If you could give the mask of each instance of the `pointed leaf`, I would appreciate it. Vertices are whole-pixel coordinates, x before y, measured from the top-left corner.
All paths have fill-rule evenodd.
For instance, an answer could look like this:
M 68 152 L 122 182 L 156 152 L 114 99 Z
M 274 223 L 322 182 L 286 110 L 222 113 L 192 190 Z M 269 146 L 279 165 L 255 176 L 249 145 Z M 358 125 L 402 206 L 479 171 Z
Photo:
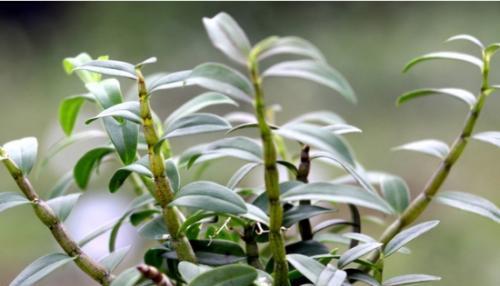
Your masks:
M 10 286 L 29 286 L 34 284 L 51 273 L 57 269 L 70 262 L 74 260 L 77 257 L 70 257 L 65 254 L 59 253 L 54 253 L 39 258 L 26 267 L 10 284 Z
M 54 212 L 59 218 L 61 221 L 65 221 L 66 219 L 70 214 L 74 206 L 78 200 L 82 193 L 74 193 L 76 194 L 71 194 L 63 196 L 58 197 L 47 201 L 47 204 L 51 207 Z
M 473 194 L 461 192 L 451 191 L 444 191 L 435 196 L 435 201 L 452 207 L 473 213 L 489 218 L 498 223 L 500 223 L 500 210 L 495 204 L 488 200 L 479 196 Z
M 34 137 L 27 137 L 20 139 L 11 141 L 4 144 L 3 148 L 8 156 L 16 165 L 20 169 L 24 175 L 28 175 L 36 161 L 38 148 L 38 140 Z
M 137 68 L 143 68 L 141 67 L 148 64 L 152 64 L 157 62 L 157 58 L 155 57 L 152 57 L 148 58 L 139 63 L 134 66 Z
M 94 100 L 92 94 L 86 94 L 84 95 L 77 95 L 64 98 L 61 102 L 59 106 L 59 122 L 66 136 L 70 136 L 71 135 L 79 112 L 85 100 Z
M 369 243 L 364 243 L 357 246 L 348 250 L 343 254 L 341 256 L 338 261 L 338 266 L 339 268 L 343 268 L 348 265 L 348 264 L 377 249 L 381 247 L 382 245 L 381 243 L 375 242 L 371 242 Z
M 229 15 L 223 12 L 222 12 L 211 18 L 203 18 L 203 23 L 213 45 L 231 59 L 243 65 L 246 65 L 249 52 L 251 48 L 250 43 L 244 32 L 235 20 Z
M 411 91 L 404 94 L 400 96 L 397 100 L 397 105 L 405 103 L 415 98 L 432 95 L 447 95 L 460 100 L 468 105 L 471 110 L 476 103 L 476 99 L 473 94 L 466 90 L 454 88 L 442 88 L 438 89 L 434 88 L 435 89 L 420 89 Z
M 323 271 L 320 274 L 317 281 L 316 281 L 315 285 L 320 286 L 340 286 L 344 285 L 344 282 L 348 274 L 344 271 L 336 268 L 331 265 L 327 265 Z
M 86 121 L 86 125 L 100 118 L 109 117 L 116 117 L 125 119 L 138 124 L 142 124 L 142 119 L 139 112 L 139 102 L 135 101 L 130 101 L 117 104 L 112 106 L 99 113 L 98 115 Z
M 100 264 L 102 264 L 109 272 L 113 272 L 119 264 L 123 261 L 125 257 L 128 253 L 130 249 L 130 246 L 126 246 L 124 247 L 116 250 L 100 260 Z
M 183 187 L 176 195 L 174 200 L 170 205 L 189 207 L 222 213 L 239 214 L 247 213 L 245 202 L 236 194 L 231 190 L 221 185 L 206 181 L 197 182 L 191 183 Z
M 484 49 L 484 46 L 482 42 L 476 38 L 470 35 L 466 34 L 460 34 L 451 37 L 446 40 L 446 42 L 448 42 L 462 40 L 470 42 L 482 49 Z
M 447 144 L 441 141 L 433 139 L 428 139 L 426 140 L 422 140 L 409 143 L 393 148 L 393 150 L 405 150 L 418 152 L 422 153 L 442 159 L 446 158 L 449 152 L 449 148 Z
M 147 79 L 147 86 L 149 94 L 152 94 L 157 91 L 160 90 L 170 89 L 184 86 L 187 85 L 186 80 L 191 73 L 191 70 L 182 71 L 171 73 L 158 75 L 153 78 L 149 81 Z
M 119 168 L 113 175 L 108 185 L 110 192 L 113 193 L 117 191 L 123 184 L 132 172 L 134 172 L 142 176 L 145 176 L 150 178 L 154 177 L 152 173 L 149 169 L 149 161 L 141 159 L 129 165 Z
M 77 184 L 81 189 L 85 189 L 87 186 L 92 172 L 100 163 L 103 158 L 114 151 L 114 148 L 110 147 L 99 147 L 89 151 L 81 157 L 73 169 L 73 173 L 75 180 Z
M 170 183 L 171 187 L 175 193 L 180 189 L 181 179 L 180 181 L 180 176 L 179 172 L 175 163 L 172 159 L 167 159 L 165 162 L 165 171 Z
M 88 62 L 92 61 L 91 56 L 86 53 L 82 53 L 74 57 L 68 57 L 63 60 L 63 68 L 67 74 L 73 74 L 74 68 Z M 77 70 L 76 73 L 78 76 L 84 83 L 97 82 L 101 80 L 101 76 L 100 74 L 87 71 L 83 70 Z M 107 56 L 102 56 L 98 58 L 104 60 L 108 58 Z
M 348 277 L 351 281 L 351 279 L 354 280 L 359 281 L 371 286 L 381 286 L 381 285 L 377 280 L 370 276 L 364 273 L 355 271 L 357 272 L 349 272 Z
M 133 79 L 137 79 L 135 70 L 135 66 L 129 63 L 120 61 L 110 60 L 95 60 L 76 66 L 74 70 L 85 70 L 106 75 L 122 77 Z
M 490 59 L 500 48 L 500 43 L 494 43 L 486 47 L 486 48 L 484 52 L 487 58 Z
M 287 228 L 288 228 L 302 220 L 312 218 L 312 217 L 336 211 L 335 209 L 326 208 L 318 206 L 310 205 L 299 205 L 291 208 L 284 212 L 282 225 Z
M 408 243 L 423 234 L 427 232 L 433 228 L 438 225 L 439 221 L 435 220 L 434 221 L 430 221 L 418 224 L 402 231 L 389 241 L 384 248 L 384 255 L 386 258 Z
M 251 103 L 253 94 L 253 88 L 248 79 L 239 72 L 224 65 L 215 63 L 206 63 L 200 65 L 195 68 L 187 79 L 187 83 L 198 85 L 207 89 L 222 93 L 241 101 Z
M 0 212 L 1 212 L 10 208 L 21 205 L 28 204 L 30 203 L 30 201 L 20 194 L 13 192 L 0 192 Z
M 261 223 L 265 225 L 269 225 L 269 218 L 266 213 L 256 206 L 255 205 L 246 203 L 247 211 L 248 212 L 239 216 L 241 216 L 251 220 L 254 221 Z
M 85 246 L 87 244 L 96 238 L 111 230 L 116 223 L 118 219 L 114 219 L 98 227 L 78 241 L 78 245 L 81 247 Z
M 474 139 L 488 143 L 492 144 L 498 147 L 500 147 L 500 132 L 496 131 L 486 131 L 488 132 L 483 132 L 474 134 L 472 137 Z
M 214 266 L 238 263 L 246 259 L 245 253 L 241 246 L 237 243 L 232 241 L 217 239 L 208 239 L 206 240 L 190 240 L 190 242 L 197 258 L 199 264 Z M 168 259 L 177 259 L 177 255 L 175 251 L 171 251 L 164 254 L 163 256 Z
M 258 166 L 262 164 L 259 163 L 247 163 L 235 172 L 228 182 L 227 185 L 228 188 L 232 189 L 236 188 L 238 184 L 242 181 L 245 176 Z
M 126 270 L 119 274 L 112 282 L 110 286 L 135 286 L 142 277 L 141 273 L 134 267 Z
M 408 186 L 405 181 L 401 178 L 396 176 L 382 176 L 380 180 L 380 185 L 382 193 L 385 199 L 398 213 L 402 213 L 406 209 L 409 204 L 410 200 L 410 194 Z
M 270 57 L 277 55 L 286 54 L 290 54 L 308 57 L 317 61 L 326 62 L 324 57 L 317 47 L 316 48 L 313 44 L 306 40 L 298 37 L 292 36 L 286 37 L 270 37 L 258 43 L 254 48 L 253 52 L 257 55 L 259 60 L 263 60 Z
M 452 52 L 445 51 L 443 52 L 436 52 L 423 55 L 412 60 L 404 67 L 403 72 L 407 71 L 415 65 L 421 62 L 438 59 L 443 59 L 460 61 L 468 63 L 478 67 L 482 70 L 483 68 L 483 62 L 478 58 L 464 53 Z
M 203 273 L 208 271 L 212 269 L 213 268 L 203 265 L 199 265 L 189 262 L 185 261 L 181 261 L 178 266 L 178 268 L 179 272 L 184 280 L 188 283 L 189 283 L 195 278 Z
M 257 122 L 254 114 L 246 112 L 231 112 L 223 116 L 230 122 L 250 123 L 255 123 Z
M 411 285 L 421 283 L 441 280 L 441 278 L 436 276 L 429 275 L 423 274 L 410 274 L 408 275 L 404 275 L 391 278 L 383 282 L 382 286 L 390 286 Z
M 250 286 L 257 279 L 258 275 L 257 271 L 253 268 L 249 266 L 241 264 L 235 264 L 231 265 L 227 265 L 215 268 L 211 270 L 204 272 L 192 280 L 189 284 L 189 286 L 230 286 L 234 285 L 243 286 Z
M 157 216 L 150 221 L 146 223 L 138 229 L 138 231 L 141 237 L 148 239 L 155 240 L 163 240 L 168 238 L 169 233 L 165 224 L 164 219 L 162 216 Z
M 287 124 L 298 123 L 317 123 L 323 125 L 345 124 L 345 120 L 337 114 L 333 112 L 326 110 L 322 110 L 320 111 L 316 111 L 303 114 L 289 121 Z
M 347 99 L 352 102 L 356 102 L 356 98 L 352 89 L 352 88 L 345 78 L 336 70 L 326 64 L 310 60 L 299 60 L 297 61 L 289 61 L 276 64 L 267 69 L 262 75 L 264 77 L 271 77 L 275 76 L 282 77 L 297 77 L 313 81 L 326 86 L 338 92 Z
M 166 135 L 165 135 L 160 139 L 164 140 L 170 138 L 188 135 L 199 134 L 211 132 L 229 130 L 231 127 L 230 123 L 225 119 L 216 115 L 211 114 L 207 113 L 195 113 L 181 117 L 174 121 L 169 124 L 165 131 Z
M 304 255 L 298 254 L 289 254 L 286 256 L 288 261 L 292 266 L 309 280 L 313 282 L 317 281 L 319 277 L 322 272 L 326 267 L 319 262 L 314 259 Z

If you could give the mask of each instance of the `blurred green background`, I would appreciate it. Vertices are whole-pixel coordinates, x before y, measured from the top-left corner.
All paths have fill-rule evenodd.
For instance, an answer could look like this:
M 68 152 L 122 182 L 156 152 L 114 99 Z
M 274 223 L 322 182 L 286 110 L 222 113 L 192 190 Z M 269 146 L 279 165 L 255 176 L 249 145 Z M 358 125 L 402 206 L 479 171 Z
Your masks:
M 427 52 L 439 50 L 459 50 L 477 54 L 477 48 L 466 43 L 442 43 L 449 36 L 464 33 L 473 34 L 488 43 L 500 40 L 500 3 L 118 3 L 0 4 L 0 143 L 26 136 L 38 136 L 42 155 L 62 134 L 57 121 L 58 103 L 63 97 L 85 91 L 76 77 L 69 77 L 62 70 L 61 59 L 85 51 L 95 56 L 107 54 L 115 59 L 138 62 L 150 56 L 158 56 L 159 62 L 145 71 L 172 71 L 189 68 L 206 61 L 228 61 L 209 43 L 200 19 L 224 10 L 234 16 L 254 43 L 268 35 L 297 35 L 308 39 L 321 49 L 330 63 L 347 77 L 358 95 L 359 103 L 353 106 L 326 88 L 301 80 L 275 79 L 265 83 L 269 102 L 282 104 L 283 111 L 277 115 L 280 122 L 308 111 L 327 109 L 336 111 L 350 123 L 363 129 L 363 133 L 348 136 L 361 162 L 368 168 L 393 172 L 406 178 L 414 195 L 420 190 L 437 165 L 437 160 L 416 154 L 390 151 L 391 147 L 417 139 L 436 138 L 451 142 L 461 128 L 467 110 L 461 103 L 445 98 L 431 98 L 418 100 L 398 108 L 394 104 L 396 97 L 404 91 L 422 87 L 460 87 L 478 91 L 480 77 L 476 69 L 460 63 L 438 61 L 421 65 L 405 75 L 401 74 L 402 66 L 411 58 Z M 440 226 L 411 245 L 413 255 L 396 255 L 387 261 L 387 276 L 410 273 L 424 273 L 440 275 L 444 279 L 438 285 L 471 285 L 494 286 L 500 284 L 500 226 L 483 218 L 433 204 L 421 220 L 435 218 L 441 220 Z M 29 207 L 19 207 L 0 214 L 0 285 L 6 285 L 32 260 L 49 252 L 58 250 L 48 232 L 35 218 Z M 473 192 L 500 204 L 500 152 L 494 146 L 472 142 L 446 183 L 445 189 Z M 129 192 L 122 192 L 121 196 L 110 196 L 105 189 L 105 179 L 113 169 L 103 169 L 69 220 L 69 228 L 75 237 L 81 237 L 93 228 L 118 215 L 127 204 Z M 98 143 L 89 142 L 72 148 L 57 158 L 33 180 L 40 193 L 46 192 L 60 176 L 69 170 L 84 151 Z M 160 94 L 154 100 L 155 108 L 163 118 L 188 97 L 195 95 L 199 90 L 187 89 Z M 37 285 L 94 285 L 72 265 L 45 279 Z M 491 96 L 476 130 L 500 130 L 500 98 Z M 226 181 L 237 164 L 218 164 L 216 170 L 209 170 L 205 176 L 216 181 Z M 3 170 L 0 174 L 0 191 L 13 191 L 17 188 Z M 210 139 L 216 136 L 173 141 L 174 150 L 179 151 L 196 140 Z M 100 244 L 91 244 L 87 250 L 97 257 L 102 256 L 106 247 L 103 239 Z M 121 246 L 137 239 L 133 230 L 125 229 L 119 241 Z M 495 60 L 492 67 L 491 83 L 500 83 L 500 60 Z M 128 266 L 139 259 L 142 242 L 137 242 L 135 255 L 129 255 Z M 95 114 L 95 110 L 84 108 L 84 116 Z M 373 228 L 372 235 L 378 236 L 381 228 Z M 123 81 L 124 90 L 132 87 L 129 82 Z M 215 110 L 223 114 L 230 109 Z M 334 176 L 324 172 L 321 177 Z

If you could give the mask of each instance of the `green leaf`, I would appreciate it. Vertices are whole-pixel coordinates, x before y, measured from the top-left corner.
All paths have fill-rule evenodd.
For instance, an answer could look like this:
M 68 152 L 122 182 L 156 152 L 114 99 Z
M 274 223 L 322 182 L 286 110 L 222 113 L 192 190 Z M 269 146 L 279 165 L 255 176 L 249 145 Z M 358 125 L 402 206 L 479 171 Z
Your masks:
M 51 199 L 64 195 L 67 191 L 72 185 L 74 181 L 73 175 L 74 174 L 70 171 L 60 178 L 55 184 L 50 191 L 47 198 Z
M 500 210 L 495 204 L 488 200 L 479 196 L 473 194 L 461 192 L 451 191 L 444 191 L 435 196 L 435 201 L 452 207 L 473 213 L 489 218 L 498 223 L 500 223 Z
M 89 83 L 85 85 L 87 89 L 94 97 L 98 104 L 104 109 L 109 108 L 117 104 L 122 103 L 123 99 L 122 95 L 119 81 L 113 78 L 112 78 L 97 82 Z
M 241 216 L 251 220 L 254 221 L 261 223 L 265 225 L 269 225 L 269 218 L 265 212 L 263 211 L 258 207 L 252 204 L 246 204 L 247 209 L 247 213 L 240 215 Z
M 367 192 L 360 188 L 355 186 L 318 182 L 320 183 L 311 183 L 297 186 L 288 191 L 281 196 L 282 201 L 287 202 L 305 200 L 321 200 L 342 203 L 348 203 L 376 210 L 389 214 L 393 212 L 391 207 L 385 201 L 371 193 Z
M 326 110 L 322 110 L 320 111 L 316 111 L 303 114 L 289 121 L 287 124 L 306 123 L 317 123 L 323 125 L 328 125 L 341 124 L 345 123 L 345 120 L 337 114 L 333 112 Z
M 141 273 L 134 267 L 126 270 L 121 273 L 112 281 L 111 286 L 135 286 L 142 277 Z
M 150 57 L 145 60 L 141 61 L 141 62 L 136 64 L 135 67 L 140 69 L 141 68 L 145 65 L 152 64 L 157 62 L 157 58 L 155 57 Z
M 65 221 L 66 219 L 70 214 L 74 206 L 82 194 L 80 193 L 74 193 L 76 194 L 71 194 L 63 196 L 58 197 L 47 201 L 47 204 L 51 207 L 54 212 L 59 218 L 61 221 Z
M 323 271 L 320 274 L 317 281 L 316 281 L 315 285 L 320 286 L 339 286 L 343 285 L 345 280 L 346 280 L 347 274 L 345 271 L 336 268 L 331 265 L 327 265 Z
M 422 153 L 439 158 L 440 159 L 445 159 L 449 152 L 449 148 L 447 144 L 441 141 L 433 139 L 428 139 L 424 140 L 416 141 L 409 143 L 393 148 L 393 150 L 405 150 L 418 152 Z
M 242 181 L 245 176 L 258 166 L 262 164 L 258 163 L 247 163 L 237 170 L 233 175 L 228 182 L 226 186 L 231 189 L 232 189 L 236 188 L 241 181 Z
M 142 176 L 145 176 L 150 178 L 154 177 L 152 173 L 149 169 L 149 159 L 145 156 L 139 160 L 129 165 L 119 168 L 113 175 L 108 185 L 110 192 L 113 193 L 117 191 L 123 184 L 132 172 L 134 172 Z
M 85 70 L 106 75 L 113 76 L 124 77 L 136 80 L 137 78 L 135 70 L 135 66 L 129 63 L 120 61 L 110 60 L 95 60 L 85 63 L 81 64 L 75 67 L 74 70 Z
M 483 132 L 474 134 L 472 137 L 474 139 L 484 142 L 492 144 L 498 147 L 500 147 L 500 132 L 496 131 L 486 131 L 488 132 Z
M 427 282 L 438 281 L 442 278 L 435 276 L 423 274 L 410 274 L 408 275 L 404 275 L 391 278 L 383 282 L 382 286 L 393 286 L 406 285 L 410 285 Z
M 415 98 L 432 95 L 445 95 L 450 96 L 461 101 L 465 103 L 472 109 L 476 102 L 476 99 L 474 95 L 468 91 L 463 89 L 451 88 L 431 88 L 427 89 L 419 89 L 408 92 L 400 96 L 397 100 L 397 105 L 400 105 Z
M 231 112 L 225 115 L 224 117 L 230 122 L 250 123 L 255 123 L 256 121 L 255 115 L 251 113 L 235 111 L 236 112 Z
M 306 219 L 316 216 L 336 211 L 335 209 L 326 208 L 318 206 L 310 205 L 299 205 L 291 208 L 284 212 L 282 225 L 287 228 L 288 228 L 300 221 Z
M 485 53 L 487 59 L 491 59 L 491 58 L 500 48 L 500 43 L 495 43 L 490 45 L 484 50 L 484 54 Z
M 171 205 L 178 206 L 182 206 L 211 211 L 223 213 L 238 214 L 242 214 L 247 212 L 245 202 L 235 193 L 231 190 L 221 185 L 212 182 L 204 181 L 191 183 L 183 187 L 180 191 L 176 193 L 175 198 Z
M 351 271 L 350 270 L 348 277 L 351 281 L 351 279 L 354 280 L 359 281 L 371 286 L 381 286 L 381 285 L 377 280 L 370 276 L 364 273 L 356 271 L 357 272 Z
M 71 135 L 79 112 L 85 100 L 94 100 L 91 94 L 86 94 L 84 95 L 77 95 L 64 98 L 61 102 L 59 106 L 59 122 L 66 136 L 70 136 Z
M 167 229 L 165 224 L 164 219 L 162 216 L 158 216 L 146 223 L 141 227 L 138 230 L 141 237 L 148 239 L 155 240 L 161 240 L 166 239 L 169 233 Z
M 150 80 L 146 79 L 148 91 L 149 94 L 152 94 L 157 91 L 160 90 L 170 89 L 184 86 L 187 84 L 186 80 L 191 73 L 191 70 L 187 70 L 181 71 L 166 74 L 162 74 L 155 76 Z
M 82 53 L 74 57 L 68 57 L 63 60 L 63 68 L 67 74 L 72 74 L 75 68 L 76 67 L 81 65 L 92 61 L 92 58 L 86 53 Z M 101 75 L 97 73 L 93 73 L 88 71 L 82 70 L 77 70 L 76 73 L 78 76 L 84 83 L 97 82 L 101 80 Z M 102 59 L 107 59 L 107 57 L 103 55 Z
M 178 108 L 173 112 L 169 116 L 165 121 L 166 126 L 178 119 L 185 116 L 199 111 L 207 107 L 218 105 L 228 105 L 239 106 L 235 101 L 223 94 L 216 92 L 207 92 L 193 98 Z
M 175 163 L 172 159 L 169 159 L 165 160 L 165 171 L 170 183 L 171 187 L 175 193 L 179 191 L 181 183 L 180 176 L 179 172 Z
M 235 20 L 229 15 L 223 12 L 222 12 L 211 18 L 203 18 L 203 23 L 213 45 L 231 59 L 243 65 L 247 64 L 248 57 L 251 47 L 250 43 L 244 32 Z
M 353 156 L 349 147 L 345 140 L 331 132 L 314 125 L 302 123 L 303 124 L 286 124 L 274 132 L 288 139 L 295 140 L 300 142 L 330 153 L 334 157 L 348 164 L 355 165 Z
M 113 272 L 119 264 L 123 261 L 125 257 L 128 253 L 130 249 L 130 246 L 127 246 L 116 250 L 100 260 L 100 264 L 104 266 L 109 272 Z
M 307 40 L 298 37 L 292 36 L 286 37 L 271 37 L 267 38 L 255 45 L 252 54 L 257 55 L 259 61 L 276 55 L 289 54 L 303 56 L 313 59 L 320 62 L 326 62 L 326 61 L 320 50 Z
M 114 148 L 110 147 L 99 147 L 89 151 L 82 156 L 79 160 L 75 166 L 73 170 L 73 175 L 77 184 L 81 189 L 85 189 L 87 186 L 92 172 L 100 163 L 103 158 L 114 151 Z
M 109 117 L 113 117 L 122 118 L 138 124 L 142 124 L 142 119 L 140 115 L 139 107 L 139 102 L 135 101 L 129 101 L 114 105 L 108 108 L 101 112 L 96 116 L 90 119 L 86 120 L 86 125 L 100 118 Z
M 24 175 L 28 175 L 36 161 L 38 148 L 38 140 L 34 137 L 26 137 L 21 139 L 11 141 L 4 144 L 3 148 L 8 156 L 16 165 L 20 169 Z
M 289 254 L 286 256 L 288 261 L 292 266 L 309 280 L 313 282 L 317 281 L 322 272 L 326 267 L 319 262 L 314 259 L 304 255 L 298 254 Z
M 214 239 L 210 239 L 206 240 L 190 240 L 190 243 L 196 255 L 198 263 L 206 265 L 215 266 L 237 263 L 246 259 L 245 253 L 241 246 L 238 243 L 226 240 Z M 177 259 L 177 255 L 175 251 L 171 251 L 164 254 L 164 257 L 168 259 Z
M 249 266 L 241 264 L 236 264 L 232 265 L 227 265 L 215 268 L 211 270 L 204 272 L 192 280 L 189 284 L 189 286 L 231 286 L 235 285 L 242 286 L 250 286 L 257 279 L 258 275 L 257 271 L 253 268 Z
M 239 72 L 222 64 L 214 63 L 205 63 L 196 67 L 189 76 L 187 80 L 187 84 L 193 84 L 198 85 L 207 89 L 222 93 L 241 101 L 249 103 L 252 103 L 253 88 L 249 80 Z
M 39 258 L 26 267 L 9 285 L 12 286 L 29 286 L 34 284 L 51 273 L 57 269 L 70 262 L 74 260 L 77 257 L 70 257 L 65 254 L 59 253 L 54 253 Z
M 450 37 L 445 41 L 447 42 L 455 41 L 459 41 L 461 40 L 470 42 L 482 49 L 484 49 L 484 46 L 482 42 L 476 38 L 470 35 L 466 34 L 461 34 Z
M 436 52 L 423 55 L 412 60 L 404 67 L 403 72 L 406 72 L 418 63 L 430 60 L 441 59 L 454 60 L 469 63 L 480 68 L 481 71 L 483 68 L 483 62 L 476 57 L 467 54 L 455 52 L 449 52 L 446 51 L 442 52 Z
M 380 248 L 382 245 L 382 243 L 375 242 L 371 242 L 369 243 L 364 243 L 357 246 L 348 250 L 344 253 L 341 256 L 338 261 L 338 267 L 340 268 L 344 268 L 350 263 L 375 250 Z
M 189 283 L 195 278 L 203 273 L 208 271 L 212 269 L 213 268 L 203 265 L 197 265 L 193 263 L 185 261 L 181 261 L 178 266 L 178 268 L 179 272 L 184 280 L 188 283 Z
M 20 194 L 13 192 L 0 192 L 0 212 L 1 212 L 10 208 L 21 205 L 28 204 L 30 203 L 30 201 Z
M 415 225 L 402 231 L 389 241 L 384 248 L 384 255 L 386 258 L 408 243 L 423 234 L 427 232 L 433 228 L 438 225 L 439 221 L 434 220 Z
M 197 134 L 212 132 L 229 130 L 231 127 L 230 123 L 225 119 L 216 115 L 211 114 L 207 113 L 194 113 L 181 117 L 174 121 L 169 124 L 165 131 L 165 135 L 162 137 L 160 142 L 168 138 Z
M 362 130 L 359 128 L 355 126 L 347 124 L 333 124 L 335 125 L 331 125 L 322 127 L 322 128 L 332 132 L 337 135 L 340 135 L 352 133 L 362 133 Z
M 313 81 L 326 86 L 338 92 L 348 100 L 354 103 L 356 102 L 356 98 L 351 86 L 343 76 L 335 69 L 323 63 L 311 60 L 299 60 L 297 61 L 287 61 L 276 64 L 267 69 L 262 75 L 264 77 L 297 77 Z
M 385 199 L 392 207 L 395 210 L 399 213 L 402 213 L 406 209 L 409 204 L 410 200 L 410 194 L 409 189 L 406 183 L 402 178 L 395 176 L 381 176 L 380 183 L 381 190 L 383 195 Z
M 116 223 L 117 219 L 114 219 L 102 225 L 97 228 L 88 234 L 78 241 L 78 245 L 80 245 L 80 247 L 83 247 L 94 239 L 102 235 L 112 229 L 113 227 Z

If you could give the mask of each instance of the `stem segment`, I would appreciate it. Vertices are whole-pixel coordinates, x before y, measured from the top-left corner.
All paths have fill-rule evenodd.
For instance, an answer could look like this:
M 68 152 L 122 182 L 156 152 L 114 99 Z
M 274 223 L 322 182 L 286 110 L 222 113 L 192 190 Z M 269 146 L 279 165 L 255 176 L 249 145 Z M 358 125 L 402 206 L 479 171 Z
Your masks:
M 260 76 L 256 60 L 251 60 L 249 63 L 250 76 L 255 90 L 255 111 L 259 126 L 261 138 L 263 145 L 265 172 L 265 183 L 266 191 L 269 202 L 270 228 L 269 239 L 274 261 L 274 280 L 273 285 L 278 286 L 285 286 L 290 285 L 288 278 L 288 264 L 286 258 L 285 242 L 284 237 L 281 231 L 283 216 L 283 208 L 280 201 L 279 179 L 279 175 L 277 167 L 277 154 L 272 132 L 266 120 L 266 108 L 264 100 L 264 95 Z
M 22 172 L 12 160 L 8 158 L 2 161 L 23 194 L 30 200 L 35 213 L 39 220 L 48 228 L 57 242 L 68 256 L 75 257 L 74 263 L 85 273 L 101 285 L 110 285 L 112 279 L 111 275 L 106 268 L 88 256 L 72 238 L 66 230 L 63 224 L 48 204 L 39 197 L 28 178 L 22 174 Z M 0 156 L 7 157 L 7 153 L 0 147 Z
M 309 154 L 310 148 L 308 145 L 304 145 L 301 151 L 300 159 L 300 163 L 298 167 L 298 170 L 296 178 L 297 180 L 307 184 L 308 182 L 308 178 L 310 171 L 311 162 Z M 299 220 L 298 229 L 299 227 L 299 232 L 303 241 L 307 240 L 311 240 L 313 238 L 312 227 L 309 219 L 305 219 L 300 221 Z M 301 200 L 299 205 L 310 205 L 312 201 L 306 200 Z
M 148 154 L 151 170 L 153 174 L 155 185 L 155 196 L 163 210 L 163 214 L 166 226 L 170 234 L 172 245 L 176 252 L 179 260 L 183 261 L 196 262 L 196 258 L 193 250 L 186 236 L 180 231 L 181 223 L 176 208 L 168 205 L 174 200 L 174 195 L 169 182 L 166 176 L 165 167 L 165 160 L 162 152 L 154 149 L 159 140 L 158 134 L 155 128 L 148 94 L 144 78 L 140 70 L 137 69 L 140 107 L 140 114 L 142 119 L 145 139 L 148 146 Z

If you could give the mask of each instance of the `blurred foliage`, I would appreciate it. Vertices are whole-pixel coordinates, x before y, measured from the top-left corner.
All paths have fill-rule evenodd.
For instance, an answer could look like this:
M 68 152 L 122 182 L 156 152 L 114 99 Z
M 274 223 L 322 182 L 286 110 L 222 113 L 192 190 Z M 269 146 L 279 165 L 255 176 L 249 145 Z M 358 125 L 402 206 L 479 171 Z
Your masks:
M 330 90 L 304 81 L 275 80 L 267 84 L 269 103 L 281 103 L 284 111 L 278 114 L 278 121 L 283 121 L 297 114 L 312 110 L 333 109 L 353 124 L 362 128 L 364 133 L 349 137 L 359 158 L 367 167 L 390 171 L 406 178 L 414 194 L 419 191 L 436 166 L 435 160 L 409 153 L 390 152 L 390 148 L 409 141 L 434 137 L 450 142 L 459 131 L 466 111 L 460 103 L 438 98 L 420 99 L 397 109 L 393 103 L 401 92 L 425 85 L 439 87 L 455 86 L 477 91 L 479 87 L 479 77 L 472 67 L 458 63 L 442 65 L 438 62 L 419 66 L 422 71 L 401 75 L 402 68 L 409 59 L 434 49 L 436 45 L 452 35 L 464 33 L 475 35 L 486 43 L 500 40 L 500 3 L 203 3 L 150 3 L 27 3 L 0 4 L 0 142 L 26 136 L 37 136 L 41 142 L 42 153 L 63 134 L 57 123 L 57 109 L 60 98 L 83 91 L 75 77 L 66 76 L 61 66 L 61 59 L 85 51 L 95 55 L 107 54 L 116 59 L 137 62 L 151 56 L 158 56 L 159 63 L 147 68 L 153 71 L 172 71 L 189 68 L 206 61 L 225 61 L 224 57 L 211 47 L 200 19 L 223 10 L 233 15 L 255 41 L 269 34 L 286 35 L 293 34 L 309 39 L 324 51 L 326 58 L 348 78 L 358 95 L 359 102 L 355 107 L 336 96 L 330 96 Z M 449 209 L 433 206 L 423 218 L 437 218 L 443 221 L 434 232 L 412 245 L 417 251 L 410 257 L 399 255 L 392 258 L 386 263 L 387 277 L 407 272 L 433 273 L 444 277 L 438 285 L 498 285 L 500 258 L 498 225 L 483 218 Z M 6 286 L 23 266 L 52 249 L 57 249 L 47 231 L 35 219 L 28 206 L 4 212 L 0 218 L 0 284 Z M 492 146 L 474 142 L 467 150 L 449 178 L 444 189 L 472 192 L 487 197 L 498 204 L 500 200 L 499 186 L 500 153 Z M 46 193 L 54 181 L 74 164 L 79 156 L 93 143 L 72 148 L 53 162 L 34 182 L 41 193 Z M 39 285 L 89 285 L 89 281 L 72 265 L 43 281 Z M 178 106 L 182 97 L 193 95 L 193 90 L 162 93 L 155 98 L 156 109 L 163 118 Z M 500 100 L 492 96 L 479 123 L 478 130 L 498 130 Z M 0 191 L 13 191 L 16 187 L 2 170 L 0 174 Z M 500 83 L 500 62 L 492 63 L 491 83 Z M 218 168 L 203 175 L 218 181 L 228 180 Z M 442 50 L 455 48 L 475 52 L 469 44 L 442 44 Z M 182 149 L 193 142 L 173 139 L 173 149 Z M 87 197 L 106 191 L 94 183 Z M 72 217 L 71 222 L 85 221 L 85 217 Z M 232 168 L 232 164 L 220 163 L 217 167 Z M 74 275 L 81 278 L 81 282 L 75 282 Z M 94 207 L 89 199 L 87 206 Z

